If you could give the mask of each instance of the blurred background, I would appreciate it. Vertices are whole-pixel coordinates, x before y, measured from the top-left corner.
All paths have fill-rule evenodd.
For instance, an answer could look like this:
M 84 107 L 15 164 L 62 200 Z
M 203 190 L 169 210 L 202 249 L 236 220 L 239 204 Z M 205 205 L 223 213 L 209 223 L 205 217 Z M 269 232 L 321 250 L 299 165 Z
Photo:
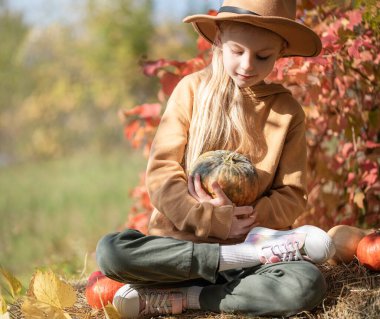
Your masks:
M 141 61 L 162 58 L 187 60 L 196 54 L 196 34 L 189 25 L 182 24 L 181 20 L 186 15 L 218 8 L 222 1 L 188 0 L 175 1 L 168 0 L 0 0 L 0 265 L 8 269 L 26 285 L 36 267 L 48 266 L 67 275 L 77 276 L 83 271 L 89 272 L 95 269 L 94 251 L 97 240 L 104 234 L 122 228 L 125 223 L 131 203 L 129 194 L 140 178 L 138 174 L 145 169 L 146 159 L 141 153 L 132 149 L 124 139 L 122 126 L 117 114 L 119 110 L 156 100 L 157 79 L 144 77 L 140 65 Z
M 214 14 L 222 0 L 0 0 L 0 267 L 5 267 L 27 286 L 36 267 L 48 267 L 68 278 L 83 279 L 96 268 L 94 252 L 100 236 L 129 226 L 145 231 L 152 208 L 144 183 L 147 154 L 167 98 L 181 77 L 205 66 L 209 58 L 209 46 L 197 37 L 191 26 L 181 23 L 183 16 L 200 12 Z M 380 6 L 378 0 L 298 0 L 297 17 L 318 32 L 323 44 L 322 54 L 316 59 L 291 58 L 278 60 L 268 81 L 281 81 L 304 107 L 307 127 L 309 204 L 305 212 L 296 221 L 295 225 L 314 224 L 326 230 L 337 224 L 345 224 L 365 228 L 379 228 L 380 222 L 380 66 Z

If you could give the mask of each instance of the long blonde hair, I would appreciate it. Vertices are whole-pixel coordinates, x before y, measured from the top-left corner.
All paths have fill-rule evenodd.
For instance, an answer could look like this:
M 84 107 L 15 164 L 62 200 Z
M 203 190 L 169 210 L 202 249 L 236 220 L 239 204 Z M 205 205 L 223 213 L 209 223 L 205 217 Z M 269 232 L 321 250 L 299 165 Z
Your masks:
M 253 124 L 248 122 L 244 111 L 243 96 L 240 89 L 225 71 L 223 66 L 222 53 L 220 46 L 214 44 L 213 49 L 212 63 L 204 70 L 205 75 L 195 97 L 195 102 L 197 106 L 193 113 L 189 131 L 189 137 L 185 156 L 186 170 L 190 170 L 192 165 L 199 155 L 207 151 L 221 149 L 228 149 L 242 153 L 252 159 L 258 156 L 257 129 L 248 126 Z M 223 30 L 233 23 L 223 23 Z

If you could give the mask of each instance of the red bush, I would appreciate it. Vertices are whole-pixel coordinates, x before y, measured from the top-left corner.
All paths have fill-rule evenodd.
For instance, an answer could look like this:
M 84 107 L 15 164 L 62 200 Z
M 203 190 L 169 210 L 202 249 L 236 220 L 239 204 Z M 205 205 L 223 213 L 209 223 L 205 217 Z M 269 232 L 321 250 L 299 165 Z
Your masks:
M 380 223 L 380 201 L 379 162 L 380 92 L 380 34 L 362 17 L 366 16 L 361 8 L 317 6 L 313 4 L 324 1 L 302 1 L 304 6 L 299 8 L 297 17 L 315 30 L 321 37 L 323 44 L 323 50 L 320 56 L 315 58 L 288 58 L 279 60 L 269 79 L 281 82 L 292 91 L 294 96 L 304 107 L 307 117 L 308 171 L 309 208 L 297 221 L 296 224 L 314 224 L 326 229 L 336 224 L 346 224 L 364 227 L 378 227 Z M 200 38 L 198 44 L 199 54 L 194 58 L 184 62 L 163 60 L 147 61 L 142 71 L 148 76 L 154 76 L 159 78 L 161 86 L 158 97 L 161 104 L 146 104 L 123 112 L 126 138 L 136 147 L 142 147 L 147 155 L 157 126 L 159 122 L 161 108 L 177 83 L 182 77 L 207 65 L 210 60 L 209 44 Z M 131 195 L 136 201 L 130 213 L 128 226 L 137 228 L 145 232 L 151 209 L 143 178 Z M 137 218 L 138 214 L 146 216 Z

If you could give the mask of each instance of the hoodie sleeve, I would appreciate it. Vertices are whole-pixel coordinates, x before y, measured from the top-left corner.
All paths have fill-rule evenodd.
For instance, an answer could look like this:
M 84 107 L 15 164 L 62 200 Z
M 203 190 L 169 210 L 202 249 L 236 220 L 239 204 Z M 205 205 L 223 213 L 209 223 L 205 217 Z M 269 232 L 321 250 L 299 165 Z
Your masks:
M 306 178 L 307 154 L 305 131 L 305 115 L 300 105 L 298 105 L 299 111 L 293 116 L 283 145 L 281 154 L 271 188 L 254 205 L 254 210 L 257 214 L 257 223 L 261 226 L 277 229 L 289 228 L 299 216 L 305 211 L 307 201 Z
M 172 222 L 178 230 L 193 233 L 197 237 L 204 239 L 210 237 L 226 239 L 229 233 L 232 221 L 233 206 L 229 205 L 216 207 L 209 203 L 200 203 L 188 193 L 187 176 L 183 167 L 184 153 L 188 138 L 188 134 L 192 113 L 195 86 L 194 75 L 183 78 L 173 92 L 169 99 L 153 142 L 148 162 L 146 184 L 152 205 Z

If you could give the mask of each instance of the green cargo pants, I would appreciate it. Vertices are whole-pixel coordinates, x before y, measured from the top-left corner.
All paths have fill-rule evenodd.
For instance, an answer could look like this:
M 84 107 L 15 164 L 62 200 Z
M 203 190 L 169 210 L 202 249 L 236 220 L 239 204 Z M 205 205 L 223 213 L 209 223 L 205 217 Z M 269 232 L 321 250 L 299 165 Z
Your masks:
M 306 310 L 311 310 L 321 302 L 326 292 L 326 283 L 319 269 L 311 263 L 306 261 L 284 262 L 222 272 L 218 272 L 219 256 L 219 244 L 197 244 L 192 242 L 174 239 L 169 237 L 147 236 L 135 230 L 128 229 L 122 232 L 109 234 L 103 237 L 98 243 L 96 253 L 97 262 L 102 272 L 107 276 L 118 281 L 144 286 L 175 287 L 191 286 L 195 285 L 204 287 L 201 292 L 200 299 L 201 309 L 206 311 L 221 312 L 238 312 L 253 315 L 288 316 Z

